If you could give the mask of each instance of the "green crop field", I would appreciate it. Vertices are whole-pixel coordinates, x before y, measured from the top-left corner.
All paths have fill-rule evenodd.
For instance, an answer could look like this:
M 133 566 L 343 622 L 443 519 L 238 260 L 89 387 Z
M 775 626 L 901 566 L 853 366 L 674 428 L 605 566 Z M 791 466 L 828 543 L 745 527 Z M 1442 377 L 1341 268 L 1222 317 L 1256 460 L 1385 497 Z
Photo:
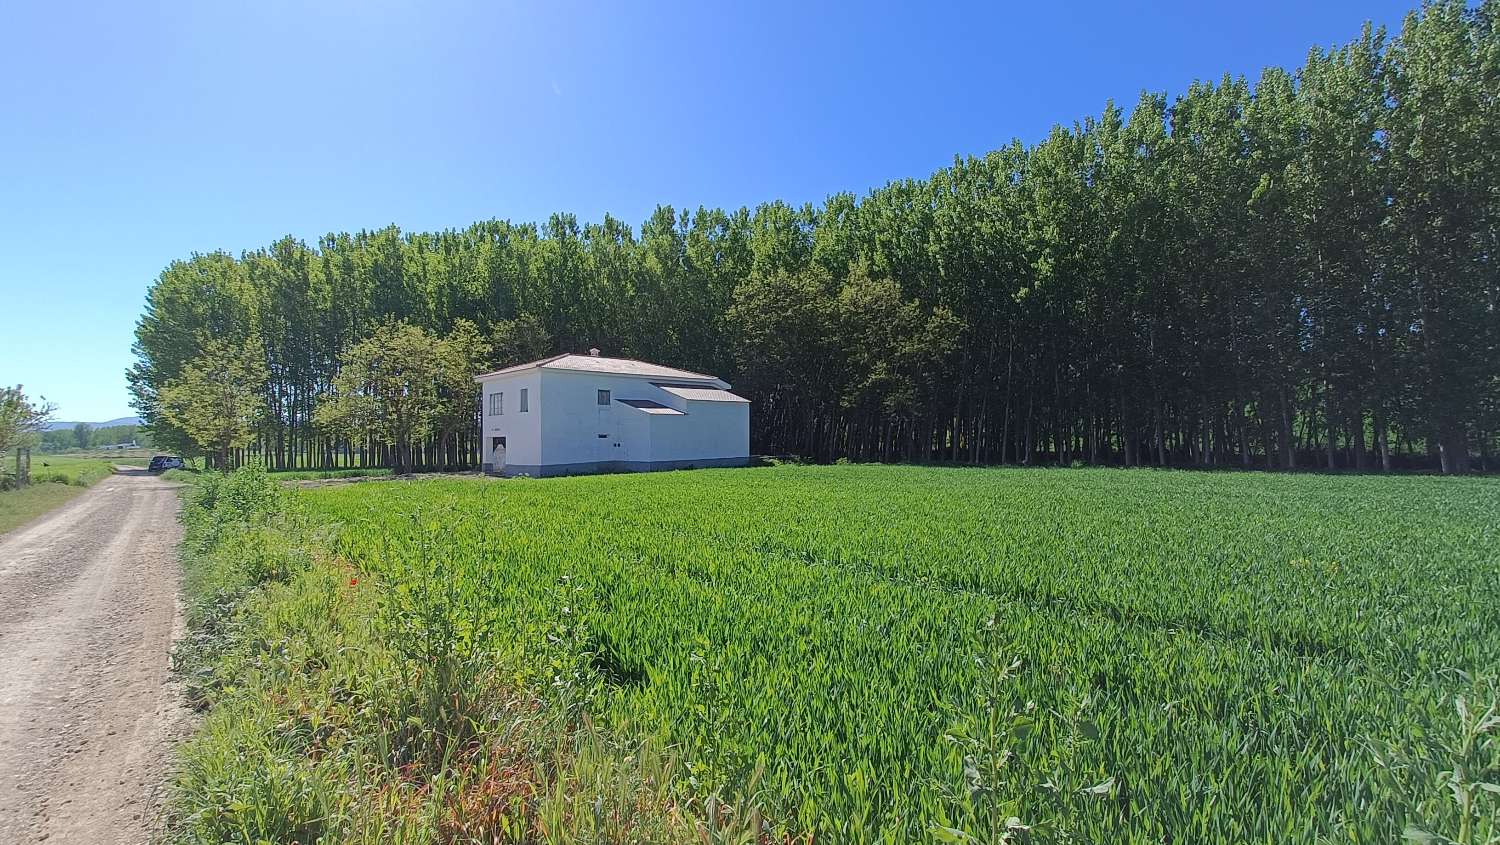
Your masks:
M 755 804 L 770 830 L 821 841 L 1382 842 L 1431 834 L 1471 843 L 1500 835 L 1500 748 L 1492 718 L 1500 660 L 1500 484 L 1493 480 L 1097 470 L 954 469 L 850 466 L 795 467 L 545 480 L 436 480 L 298 491 L 298 510 L 336 527 L 331 544 L 391 597 L 423 597 L 409 630 L 430 632 L 437 612 L 449 637 L 506 656 L 522 687 L 580 689 L 593 720 L 614 735 L 652 739 L 682 762 L 672 789 L 689 799 Z
M 31 475 L 33 483 L 60 483 L 86 487 L 111 474 L 113 463 L 133 463 L 129 458 L 117 460 L 107 456 L 40 454 L 34 454 L 31 463 Z

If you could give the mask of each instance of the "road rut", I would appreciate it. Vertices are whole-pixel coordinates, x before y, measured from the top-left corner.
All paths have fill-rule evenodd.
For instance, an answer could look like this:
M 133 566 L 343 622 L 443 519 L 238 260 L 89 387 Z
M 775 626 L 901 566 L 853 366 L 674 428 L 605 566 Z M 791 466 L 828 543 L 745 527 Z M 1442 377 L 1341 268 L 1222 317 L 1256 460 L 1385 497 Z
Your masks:
M 65 506 L 0 538 L 0 843 L 146 843 L 157 820 L 162 784 L 170 763 L 170 744 L 186 723 L 185 712 L 170 680 L 169 651 L 181 628 L 177 545 L 180 538 L 178 486 L 141 471 L 126 470 L 105 479 Z

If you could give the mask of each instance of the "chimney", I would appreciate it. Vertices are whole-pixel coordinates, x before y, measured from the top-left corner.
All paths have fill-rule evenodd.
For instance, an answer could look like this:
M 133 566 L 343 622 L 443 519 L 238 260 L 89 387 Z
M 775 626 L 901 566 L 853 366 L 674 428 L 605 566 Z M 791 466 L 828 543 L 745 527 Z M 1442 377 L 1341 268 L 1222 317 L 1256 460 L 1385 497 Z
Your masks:
M 589 349 L 589 355 L 592 357 L 600 357 L 600 351 L 597 347 Z

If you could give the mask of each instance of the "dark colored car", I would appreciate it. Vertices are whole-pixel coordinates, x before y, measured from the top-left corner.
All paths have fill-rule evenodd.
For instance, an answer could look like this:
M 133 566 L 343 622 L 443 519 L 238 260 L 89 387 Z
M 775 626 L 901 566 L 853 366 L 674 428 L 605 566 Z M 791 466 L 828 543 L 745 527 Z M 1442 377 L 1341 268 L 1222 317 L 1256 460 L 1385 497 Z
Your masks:
M 170 469 L 179 469 L 184 468 L 185 464 L 182 458 L 177 456 L 169 456 L 160 455 L 151 457 L 148 467 L 148 471 L 153 472 L 161 472 Z

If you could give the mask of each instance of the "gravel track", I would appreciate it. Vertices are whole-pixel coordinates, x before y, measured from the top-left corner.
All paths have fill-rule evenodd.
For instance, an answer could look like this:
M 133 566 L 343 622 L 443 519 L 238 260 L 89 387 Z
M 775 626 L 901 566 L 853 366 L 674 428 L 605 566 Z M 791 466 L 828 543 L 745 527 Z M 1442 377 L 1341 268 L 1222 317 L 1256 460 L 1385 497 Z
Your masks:
M 170 768 L 170 744 L 184 729 L 188 718 L 169 674 L 169 651 L 181 628 L 177 545 L 180 538 L 178 486 L 136 469 L 123 468 L 65 506 L 0 537 L 0 843 L 149 843 L 158 821 L 162 785 Z

